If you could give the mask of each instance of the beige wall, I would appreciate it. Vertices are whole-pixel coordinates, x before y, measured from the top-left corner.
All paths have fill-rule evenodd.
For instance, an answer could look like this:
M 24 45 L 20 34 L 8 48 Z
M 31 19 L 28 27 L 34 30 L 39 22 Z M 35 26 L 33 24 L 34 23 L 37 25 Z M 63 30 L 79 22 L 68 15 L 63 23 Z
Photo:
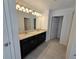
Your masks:
M 48 27 L 48 11 L 44 11 L 46 12 L 42 13 L 42 16 L 35 18 L 38 20 L 36 21 L 37 23 L 36 22 L 37 26 L 36 24 L 37 29 L 46 29 L 47 31 Z

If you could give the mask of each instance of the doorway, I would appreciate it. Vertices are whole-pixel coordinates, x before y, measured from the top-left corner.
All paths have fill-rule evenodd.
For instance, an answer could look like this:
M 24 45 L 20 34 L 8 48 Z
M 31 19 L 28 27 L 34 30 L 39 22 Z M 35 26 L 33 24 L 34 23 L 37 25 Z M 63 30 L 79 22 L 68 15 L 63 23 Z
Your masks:
M 61 31 L 62 26 L 63 16 L 54 16 L 53 18 L 52 16 L 51 25 L 51 37 L 49 38 L 54 39 L 58 39 L 59 40 L 60 39 Z

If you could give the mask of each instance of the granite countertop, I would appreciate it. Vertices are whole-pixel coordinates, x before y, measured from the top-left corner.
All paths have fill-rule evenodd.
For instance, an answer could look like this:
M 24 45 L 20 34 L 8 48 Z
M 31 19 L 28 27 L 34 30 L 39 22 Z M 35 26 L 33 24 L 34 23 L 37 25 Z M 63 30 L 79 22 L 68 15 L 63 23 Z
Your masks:
M 34 30 L 33 32 L 29 32 L 25 33 L 25 32 L 19 34 L 20 41 L 21 40 L 22 40 L 26 38 L 28 38 L 35 35 L 39 34 L 43 32 L 46 32 L 46 30 Z

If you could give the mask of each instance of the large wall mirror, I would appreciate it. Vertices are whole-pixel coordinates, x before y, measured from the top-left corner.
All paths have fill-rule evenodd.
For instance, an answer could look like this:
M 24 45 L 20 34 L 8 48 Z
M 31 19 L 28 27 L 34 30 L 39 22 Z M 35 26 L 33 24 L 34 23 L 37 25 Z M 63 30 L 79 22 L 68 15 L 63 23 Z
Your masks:
M 36 30 L 36 18 L 32 19 L 26 18 L 24 18 L 24 30 L 27 32 L 31 31 Z
M 18 24 L 19 30 L 18 28 L 19 32 L 19 33 L 26 32 L 30 32 L 36 30 L 36 16 L 33 15 L 29 13 L 25 13 L 18 11 L 16 11 L 17 16 L 18 20 Z

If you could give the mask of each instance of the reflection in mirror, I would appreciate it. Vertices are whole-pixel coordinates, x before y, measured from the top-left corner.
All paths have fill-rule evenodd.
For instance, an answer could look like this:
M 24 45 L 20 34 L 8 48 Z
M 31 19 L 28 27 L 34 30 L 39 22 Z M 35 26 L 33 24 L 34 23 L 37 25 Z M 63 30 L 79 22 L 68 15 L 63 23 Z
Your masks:
M 24 28 L 25 32 L 27 32 L 32 31 L 36 29 L 36 19 L 34 18 L 35 19 L 24 18 Z
M 17 10 L 16 12 L 18 20 L 18 24 L 19 30 L 18 28 L 19 32 L 19 33 L 28 32 L 30 32 L 36 30 L 36 16 L 33 15 L 29 13 L 24 13 Z

